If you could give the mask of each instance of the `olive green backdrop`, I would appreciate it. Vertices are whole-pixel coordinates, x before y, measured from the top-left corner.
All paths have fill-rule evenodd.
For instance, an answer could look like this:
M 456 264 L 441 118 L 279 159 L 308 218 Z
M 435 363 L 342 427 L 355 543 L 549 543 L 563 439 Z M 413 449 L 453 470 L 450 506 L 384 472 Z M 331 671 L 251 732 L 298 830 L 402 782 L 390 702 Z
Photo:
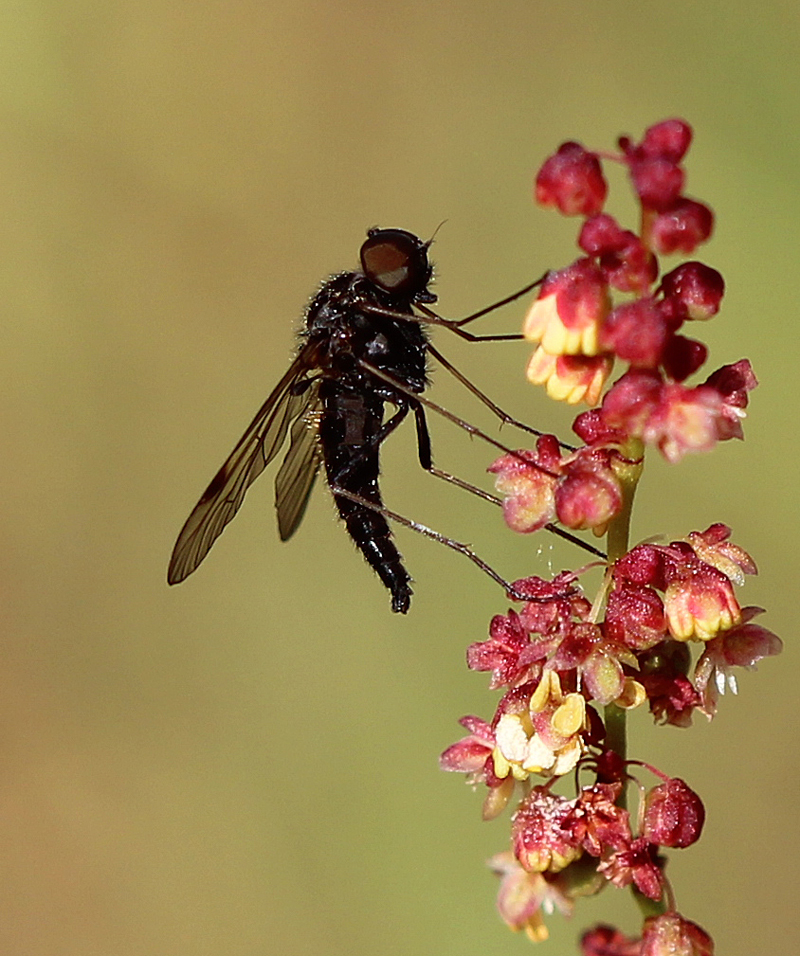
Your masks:
M 531 173 L 567 137 L 601 148 L 668 115 L 685 117 L 695 128 L 687 191 L 713 204 L 718 234 L 700 253 L 729 283 L 723 314 L 702 329 L 711 345 L 710 369 L 749 355 L 762 383 L 753 398 L 745 443 L 732 443 L 672 470 L 653 460 L 639 497 L 633 537 L 680 534 L 725 520 L 761 566 L 741 597 L 770 609 L 763 621 L 787 641 L 784 656 L 743 677 L 740 697 L 724 700 L 718 720 L 685 733 L 634 715 L 631 751 L 688 780 L 706 799 L 709 818 L 703 841 L 671 862 L 680 908 L 711 931 L 725 956 L 785 951 L 798 936 L 798 738 L 796 618 L 798 325 L 800 21 L 797 4 L 600 2 L 386 3 L 322 0 L 216 2 L 7 0 L 0 7 L 0 134 L 3 492 L 0 538 L 0 950 L 13 956 L 330 956 L 523 953 L 530 946 L 499 923 L 485 858 L 505 846 L 508 822 L 480 823 L 479 796 L 437 769 L 437 755 L 458 736 L 457 717 L 494 709 L 485 676 L 466 671 L 463 651 L 507 605 L 500 591 L 462 558 L 402 530 L 397 536 L 417 584 L 410 616 L 392 616 L 387 595 L 337 525 L 329 497 L 318 488 L 297 538 L 278 543 L 267 475 L 198 573 L 178 589 L 167 589 L 164 570 L 176 533 L 193 504 L 291 358 L 300 310 L 323 276 L 353 266 L 366 227 L 397 224 L 427 236 L 444 220 L 434 247 L 442 312 L 458 317 L 573 257 L 575 223 L 533 208 Z M 547 538 L 514 539 L 491 509 L 419 473 L 410 425 L 386 443 L 384 495 L 394 508 L 467 541 L 510 577 L 576 565 L 581 555 Z M 531 422 L 565 432 L 572 415 L 525 386 L 523 344 L 468 346 L 438 333 L 437 344 L 499 402 Z M 607 892 L 566 924 L 556 917 L 542 953 L 572 953 L 579 928 L 600 917 L 637 925 L 627 894 Z M 480 482 L 492 451 L 437 420 L 432 424 L 438 464 Z M 441 373 L 431 395 L 489 429 L 492 419 Z M 621 175 L 613 180 L 612 207 L 624 218 L 634 209 Z M 486 330 L 516 330 L 522 309 L 486 319 Z

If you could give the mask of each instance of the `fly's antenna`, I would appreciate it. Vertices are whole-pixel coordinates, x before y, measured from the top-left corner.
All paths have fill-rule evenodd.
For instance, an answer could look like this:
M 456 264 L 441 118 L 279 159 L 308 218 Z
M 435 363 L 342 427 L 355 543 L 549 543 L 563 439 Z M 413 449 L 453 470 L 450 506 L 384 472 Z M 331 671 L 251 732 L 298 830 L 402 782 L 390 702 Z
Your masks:
M 438 224 L 430 238 L 425 242 L 424 247 L 427 251 L 434 242 L 436 236 L 441 227 L 449 220 L 444 219 Z

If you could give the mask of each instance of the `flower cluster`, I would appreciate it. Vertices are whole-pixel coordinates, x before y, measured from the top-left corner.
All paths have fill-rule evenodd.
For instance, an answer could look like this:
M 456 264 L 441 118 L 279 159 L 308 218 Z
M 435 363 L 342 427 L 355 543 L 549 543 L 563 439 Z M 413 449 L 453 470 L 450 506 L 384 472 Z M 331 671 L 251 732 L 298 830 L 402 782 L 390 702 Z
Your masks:
M 505 690 L 490 724 L 473 716 L 460 721 L 470 735 L 448 748 L 441 758 L 442 769 L 464 772 L 488 788 L 483 816 L 490 819 L 502 811 L 513 795 L 517 781 L 526 783 L 531 775 L 561 776 L 574 769 L 584 757 L 604 747 L 604 727 L 597 705 L 630 710 L 647 703 L 656 720 L 688 727 L 695 708 L 710 718 L 716 713 L 717 694 L 736 686 L 733 668 L 751 668 L 762 658 L 780 653 L 781 642 L 771 631 L 751 622 L 763 609 L 740 606 L 733 588 L 757 569 L 746 551 L 729 541 L 729 528 L 719 524 L 665 545 L 645 544 L 634 547 L 616 562 L 605 580 L 606 617 L 597 623 L 593 607 L 574 585 L 576 575 L 564 572 L 549 582 L 535 576 L 514 582 L 514 592 L 533 599 L 519 609 L 492 618 L 488 639 L 471 645 L 466 653 L 469 668 L 490 673 L 490 688 Z M 689 641 L 702 646 L 691 680 Z
M 642 794 L 636 829 L 619 801 L 632 764 L 611 751 L 601 709 L 613 705 L 625 712 L 647 703 L 656 720 L 687 727 L 695 708 L 710 718 L 715 714 L 718 693 L 735 686 L 733 668 L 752 668 L 759 659 L 780 653 L 781 642 L 774 634 L 750 621 L 762 609 L 739 606 L 733 586 L 756 569 L 747 553 L 729 541 L 728 529 L 718 524 L 669 545 L 638 545 L 616 562 L 607 579 L 605 619 L 597 623 L 591 603 L 574 587 L 575 576 L 564 572 L 550 582 L 533 577 L 514 582 L 514 591 L 536 599 L 491 621 L 488 639 L 471 645 L 466 656 L 471 670 L 490 672 L 490 687 L 505 689 L 490 723 L 471 715 L 460 721 L 469 734 L 448 748 L 440 758 L 441 769 L 465 773 L 470 783 L 485 786 L 484 820 L 498 816 L 516 794 L 520 800 L 512 817 L 512 850 L 493 857 L 489 866 L 502 878 L 497 907 L 509 927 L 524 930 L 534 941 L 547 938 L 542 914 L 554 906 L 568 915 L 578 897 L 598 892 L 607 883 L 620 887 L 632 885 L 653 901 L 670 894 L 659 849 L 687 847 L 699 837 L 705 813 L 699 797 L 682 781 L 649 768 L 662 782 Z M 576 768 L 595 772 L 595 783 L 580 788 L 572 800 L 552 793 L 553 783 Z M 586 953 L 647 953 L 648 949 L 593 949 L 585 942 Z M 703 647 L 690 679 L 691 641 Z M 652 936 L 665 931 L 660 922 L 645 932 Z M 544 785 L 530 786 L 535 776 L 548 780 Z
M 719 311 L 725 283 L 717 271 L 699 262 L 686 262 L 661 277 L 658 256 L 678 252 L 690 254 L 711 235 L 714 217 L 707 206 L 685 196 L 683 160 L 692 138 L 688 124 L 673 119 L 649 128 L 639 144 L 622 137 L 614 159 L 626 166 L 642 212 L 638 234 L 622 228 L 604 209 L 608 191 L 598 154 L 568 142 L 544 163 L 535 181 L 539 203 L 584 218 L 578 241 L 583 256 L 564 269 L 548 274 L 524 323 L 525 336 L 538 344 L 526 374 L 555 398 L 592 405 L 572 425 L 585 444 L 577 450 L 546 434 L 533 449 L 506 454 L 491 465 L 508 526 L 526 534 L 556 522 L 571 529 L 608 533 L 608 558 L 600 592 L 590 600 L 580 588 L 581 572 L 563 572 L 549 581 L 534 576 L 515 581 L 509 594 L 519 605 L 491 621 L 488 639 L 470 645 L 467 666 L 490 674 L 490 688 L 503 690 L 491 721 L 468 715 L 460 721 L 468 733 L 440 756 L 441 769 L 465 773 L 470 784 L 484 788 L 483 818 L 496 818 L 512 801 L 511 848 L 489 862 L 500 881 L 498 908 L 506 924 L 536 940 L 547 938 L 543 912 L 571 912 L 578 897 L 595 894 L 606 886 L 633 887 L 651 903 L 638 938 L 599 924 L 580 940 L 583 956 L 712 956 L 712 938 L 676 911 L 673 890 L 665 875 L 665 850 L 688 847 L 701 836 L 705 813 L 701 799 L 682 781 L 626 756 L 623 727 L 626 713 L 646 706 L 656 721 L 687 728 L 696 710 L 711 719 L 726 688 L 736 691 L 735 671 L 781 651 L 780 638 L 752 621 L 763 609 L 740 605 L 736 591 L 757 568 L 748 553 L 730 540 L 730 528 L 719 522 L 676 541 L 627 546 L 628 521 L 647 446 L 655 446 L 669 462 L 741 434 L 741 421 L 755 378 L 747 360 L 720 368 L 697 387 L 683 384 L 707 360 L 705 345 L 678 333 L 686 322 L 709 319 Z M 617 358 L 629 368 L 601 395 Z M 641 766 L 659 778 L 649 789 L 633 775 Z M 574 771 L 573 795 L 556 794 L 556 785 Z M 639 792 L 636 814 L 629 813 L 627 799 L 631 790 Z
M 755 378 L 747 361 L 717 370 L 701 384 L 690 388 L 683 383 L 705 363 L 708 349 L 700 342 L 679 333 L 687 322 L 708 320 L 719 312 L 725 284 L 718 271 L 698 261 L 685 262 L 660 278 L 658 257 L 678 252 L 690 254 L 711 236 L 714 215 L 707 206 L 683 195 L 685 173 L 681 163 L 691 141 L 691 128 L 680 120 L 668 120 L 648 129 L 639 145 L 622 137 L 619 154 L 608 158 L 626 165 L 640 206 L 641 220 L 638 234 L 624 228 L 603 209 L 608 191 L 598 156 L 576 143 L 566 143 L 542 166 L 536 181 L 536 199 L 543 205 L 556 207 L 564 214 L 585 216 L 577 241 L 583 255 L 566 268 L 549 273 L 524 322 L 524 335 L 538 346 L 526 370 L 532 383 L 545 385 L 551 398 L 596 406 L 616 358 L 628 364 L 628 370 L 607 392 L 599 410 L 592 417 L 590 430 L 608 435 L 618 431 L 657 447 L 670 462 L 678 461 L 686 452 L 708 450 L 719 440 L 741 436 L 741 421 Z
M 567 447 L 566 451 L 553 435 L 543 435 L 539 439 L 535 450 L 524 450 L 502 456 L 490 466 L 489 471 L 497 475 L 496 487 L 503 497 L 504 518 L 511 529 L 522 533 L 535 532 L 554 520 L 573 530 L 592 530 L 598 535 L 603 533 L 608 523 L 619 511 L 622 505 L 622 489 L 616 472 L 620 457 L 620 451 L 611 445 L 587 445 L 577 450 Z
M 494 856 L 488 863 L 501 882 L 497 905 L 503 918 L 512 929 L 524 931 L 534 942 L 548 938 L 542 914 L 555 906 L 566 915 L 570 915 L 578 898 L 596 894 L 608 884 L 620 887 L 634 886 L 644 897 L 657 901 L 670 889 L 663 871 L 665 860 L 659 851 L 663 848 L 686 848 L 700 839 L 706 813 L 698 795 L 679 778 L 667 778 L 652 769 L 663 781 L 642 793 L 636 828 L 632 826 L 629 811 L 619 804 L 624 781 L 609 783 L 599 782 L 580 788 L 573 800 L 553 794 L 550 784 L 533 787 L 521 801 L 512 818 L 512 850 Z

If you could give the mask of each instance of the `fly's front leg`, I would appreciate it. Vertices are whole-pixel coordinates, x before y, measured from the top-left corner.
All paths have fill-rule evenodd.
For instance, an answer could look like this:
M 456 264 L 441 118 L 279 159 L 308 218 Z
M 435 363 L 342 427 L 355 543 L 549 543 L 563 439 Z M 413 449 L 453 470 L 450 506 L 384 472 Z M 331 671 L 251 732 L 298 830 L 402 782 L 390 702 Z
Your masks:
M 464 326 L 520 298 L 541 284 L 546 279 L 548 272 L 541 277 L 514 293 L 461 319 L 453 320 L 444 318 L 420 302 L 415 302 L 414 306 L 422 315 L 410 314 L 387 308 L 371 303 L 364 302 L 361 307 L 363 311 L 376 315 L 382 315 L 388 318 L 415 321 L 422 324 L 442 325 L 469 342 L 485 341 L 504 341 L 521 340 L 523 336 L 517 333 L 480 335 L 467 331 Z
M 520 298 L 542 284 L 547 277 L 547 272 L 540 277 L 514 293 L 502 299 L 459 320 L 443 320 L 443 324 L 447 325 L 455 330 Z M 419 310 L 431 318 L 442 319 L 424 305 L 419 305 Z M 485 340 L 487 337 L 472 337 L 472 340 Z

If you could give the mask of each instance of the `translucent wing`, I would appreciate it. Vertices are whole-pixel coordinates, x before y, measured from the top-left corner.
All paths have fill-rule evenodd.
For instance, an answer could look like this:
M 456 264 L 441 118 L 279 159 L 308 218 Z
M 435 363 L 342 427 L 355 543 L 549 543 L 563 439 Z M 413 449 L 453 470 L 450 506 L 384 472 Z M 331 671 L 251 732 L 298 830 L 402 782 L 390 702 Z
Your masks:
M 309 342 L 301 351 L 256 415 L 234 450 L 213 479 L 183 526 L 172 553 L 167 578 L 170 584 L 179 583 L 196 569 L 224 528 L 237 512 L 249 487 L 279 451 L 285 440 L 290 424 L 316 404 L 318 388 L 313 381 L 301 392 L 297 389 L 306 372 L 315 367 L 314 356 L 315 346 Z
M 312 387 L 314 392 L 314 399 L 310 400 L 303 415 L 298 418 L 292 427 L 290 448 L 277 475 L 275 484 L 277 513 L 280 537 L 285 542 L 294 532 L 302 519 L 321 461 L 321 455 L 317 439 L 316 419 L 321 409 L 316 387 Z

